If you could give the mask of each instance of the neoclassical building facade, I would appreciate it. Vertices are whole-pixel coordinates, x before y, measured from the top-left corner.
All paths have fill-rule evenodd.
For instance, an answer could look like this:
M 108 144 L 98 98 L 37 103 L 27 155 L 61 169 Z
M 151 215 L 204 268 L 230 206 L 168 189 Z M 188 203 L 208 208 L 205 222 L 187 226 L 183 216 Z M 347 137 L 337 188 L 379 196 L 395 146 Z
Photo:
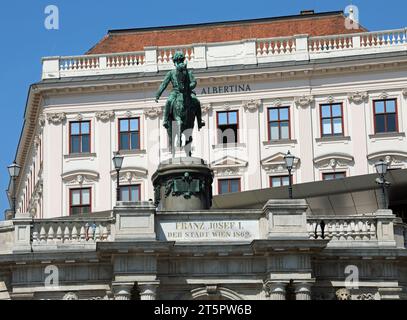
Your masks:
M 15 185 L 9 184 L 9 197 L 16 193 L 16 217 L 3 223 L 3 240 L 17 253 L 20 239 L 22 250 L 37 250 L 39 257 L 31 268 L 37 283 L 28 285 L 27 262 L 14 257 L 17 268 L 3 269 L 4 277 L 14 274 L 4 282 L 13 288 L 15 297 L 49 298 L 51 292 L 40 289 L 41 269 L 51 251 L 75 284 L 58 292 L 60 296 L 87 298 L 90 292 L 100 298 L 106 295 L 155 297 L 159 282 L 162 296 L 176 299 L 188 297 L 286 298 L 286 290 L 293 290 L 299 300 L 311 298 L 310 287 L 318 276 L 322 279 L 314 297 L 333 296 L 335 291 L 324 291 L 324 286 L 336 289 L 343 286 L 343 279 L 333 272 L 337 257 L 334 248 L 368 247 L 385 248 L 378 259 L 377 279 L 385 272 L 389 280 L 386 284 L 372 283 L 353 297 L 364 295 L 401 297 L 402 287 L 397 281 L 401 271 L 393 263 L 394 252 L 404 246 L 402 230 L 395 239 L 396 218 L 391 211 L 377 212 L 353 222 L 338 219 L 333 225 L 349 231 L 347 235 L 333 230 L 329 238 L 316 234 L 320 222 L 307 216 L 307 204 L 298 200 L 288 203 L 270 202 L 261 209 L 213 212 L 226 227 L 241 228 L 248 238 L 233 238 L 228 250 L 213 253 L 209 246 L 198 247 L 191 252 L 189 246 L 170 249 L 169 241 L 177 241 L 177 215 L 155 213 L 151 207 L 154 193 L 151 177 L 161 162 L 171 157 L 163 121 L 163 109 L 168 91 L 158 103 L 154 102 L 155 93 L 166 72 L 173 68 L 171 57 L 177 51 L 183 51 L 198 81 L 196 93 L 201 102 L 205 127 L 194 133 L 193 155 L 206 161 L 214 172 L 213 195 L 286 186 L 289 180 L 283 157 L 289 151 L 296 156 L 292 178 L 294 184 L 332 180 L 375 173 L 374 162 L 384 159 L 391 169 L 407 169 L 407 51 L 406 29 L 369 32 L 361 26 L 354 28 L 347 27 L 348 18 L 341 12 L 316 13 L 303 12 L 296 16 L 223 23 L 111 31 L 85 55 L 43 58 L 42 79 L 29 89 L 23 128 L 16 155 L 16 162 L 23 167 Z M 119 223 L 121 211 L 129 210 L 145 218 L 130 217 L 132 232 L 139 233 L 136 224 L 143 223 L 138 248 L 118 237 L 125 227 Z M 229 276 L 226 282 L 189 279 L 183 288 L 171 274 L 210 274 L 209 257 L 212 253 L 219 259 L 213 277 Z M 278 211 L 293 213 L 298 227 L 288 231 L 289 237 L 279 238 L 269 206 Z M 116 203 L 116 172 L 111 159 L 117 152 L 125 157 L 120 174 L 120 192 L 122 203 Z M 78 288 L 79 276 L 95 277 L 95 287 Z M 364 255 L 363 277 L 369 278 L 369 260 L 377 258 L 369 252 Z M 332 246 L 322 260 L 314 260 L 332 238 Z M 350 250 L 342 264 L 359 259 Z M 190 221 L 196 213 L 180 213 L 181 220 Z M 194 257 L 188 265 L 183 265 L 185 256 Z M 290 230 L 290 224 L 282 217 L 281 224 Z M 301 269 L 296 279 L 287 274 Z M 72 252 L 86 251 L 86 258 L 80 256 Z M 229 225 L 244 220 L 244 226 Z M 181 233 L 181 242 L 189 236 Z M 236 282 L 244 274 L 252 275 Z

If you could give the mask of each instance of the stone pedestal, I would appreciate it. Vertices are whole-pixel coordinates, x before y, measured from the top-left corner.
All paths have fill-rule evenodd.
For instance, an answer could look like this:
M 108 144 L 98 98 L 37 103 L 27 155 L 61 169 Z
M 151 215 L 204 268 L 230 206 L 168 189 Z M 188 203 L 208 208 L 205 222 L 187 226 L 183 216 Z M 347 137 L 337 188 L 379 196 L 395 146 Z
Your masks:
M 114 208 L 114 212 L 116 217 L 115 230 L 115 241 L 151 240 L 155 240 L 156 238 L 154 222 L 155 208 L 152 202 L 118 202 Z
M 267 202 L 263 209 L 267 217 L 269 226 L 268 233 L 268 239 L 293 240 L 309 240 L 309 234 L 307 228 L 306 212 L 308 207 L 307 202 L 303 199 L 272 199 Z
M 175 211 L 200 210 L 205 210 L 210 208 L 212 203 L 212 192 L 213 172 L 205 163 L 203 159 L 191 157 L 183 157 L 179 158 L 175 158 L 164 161 L 160 164 L 157 170 L 152 176 L 152 180 L 154 188 L 155 200 L 155 204 L 158 208 L 158 210 Z

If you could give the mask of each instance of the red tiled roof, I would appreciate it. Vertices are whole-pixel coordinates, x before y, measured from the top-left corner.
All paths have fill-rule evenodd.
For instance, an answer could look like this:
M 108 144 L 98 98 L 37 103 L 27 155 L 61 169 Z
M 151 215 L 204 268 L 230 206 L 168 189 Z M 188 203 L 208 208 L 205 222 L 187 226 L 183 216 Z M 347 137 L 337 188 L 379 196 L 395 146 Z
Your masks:
M 245 39 L 278 37 L 283 36 L 291 36 L 297 34 L 306 34 L 313 36 L 343 34 L 368 31 L 360 25 L 359 29 L 347 29 L 345 26 L 345 15 L 341 12 L 326 12 L 328 13 L 305 14 L 293 16 L 247 20 L 190 25 L 146 28 L 109 31 L 105 37 L 91 49 L 86 54 L 94 54 L 137 51 L 143 51 L 145 47 L 152 46 L 165 46 L 180 45 L 196 43 L 206 43 L 232 41 Z

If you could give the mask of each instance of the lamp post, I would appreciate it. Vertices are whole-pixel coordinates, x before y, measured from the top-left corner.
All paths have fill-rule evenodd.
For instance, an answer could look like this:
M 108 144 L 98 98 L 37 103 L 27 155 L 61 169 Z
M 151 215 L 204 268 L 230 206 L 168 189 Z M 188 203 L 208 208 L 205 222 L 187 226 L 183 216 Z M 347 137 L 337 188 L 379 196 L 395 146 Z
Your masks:
M 284 158 L 289 175 L 289 199 L 291 199 L 293 198 L 292 189 L 292 176 L 291 172 L 293 167 L 294 159 L 295 161 L 295 156 L 294 156 L 288 151 Z
M 386 162 L 381 159 L 379 161 L 374 164 L 376 171 L 380 177 L 376 179 L 376 181 L 380 186 L 381 184 L 382 192 L 382 204 L 384 209 L 388 209 L 388 203 L 386 193 L 386 189 L 390 184 L 385 178 L 388 169 L 388 165 L 387 162 Z
M 117 178 L 116 195 L 116 201 L 120 201 L 120 187 L 119 174 L 122 166 L 123 160 L 124 158 L 117 153 L 118 154 L 115 154 L 112 160 L 113 160 L 114 166 L 116 170 L 117 174 Z
M 12 203 L 12 208 L 13 216 L 15 216 L 16 212 L 16 180 L 20 173 L 20 171 L 21 167 L 14 161 L 8 168 L 9 174 L 12 179 L 13 183 Z

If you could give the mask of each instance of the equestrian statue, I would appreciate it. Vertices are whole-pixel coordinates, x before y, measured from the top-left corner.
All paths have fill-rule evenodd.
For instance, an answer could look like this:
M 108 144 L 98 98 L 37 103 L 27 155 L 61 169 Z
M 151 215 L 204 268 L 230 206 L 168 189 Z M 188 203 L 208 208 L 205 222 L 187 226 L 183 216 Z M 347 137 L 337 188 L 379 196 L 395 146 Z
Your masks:
M 167 86 L 171 81 L 172 89 L 166 103 L 163 114 L 163 125 L 167 130 L 172 156 L 174 159 L 176 145 L 180 147 L 184 147 L 187 156 L 191 157 L 192 132 L 195 124 L 195 118 L 197 119 L 198 131 L 206 124 L 202 121 L 201 105 L 194 92 L 197 82 L 192 72 L 187 69 L 187 64 L 185 61 L 185 56 L 183 52 L 176 52 L 172 59 L 175 66 L 175 69 L 168 72 L 165 77 L 156 94 L 155 100 L 157 103 Z M 185 144 L 182 146 L 182 136 L 185 136 Z M 177 136 L 177 142 L 175 139 Z

